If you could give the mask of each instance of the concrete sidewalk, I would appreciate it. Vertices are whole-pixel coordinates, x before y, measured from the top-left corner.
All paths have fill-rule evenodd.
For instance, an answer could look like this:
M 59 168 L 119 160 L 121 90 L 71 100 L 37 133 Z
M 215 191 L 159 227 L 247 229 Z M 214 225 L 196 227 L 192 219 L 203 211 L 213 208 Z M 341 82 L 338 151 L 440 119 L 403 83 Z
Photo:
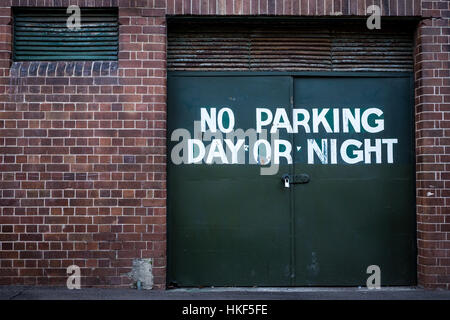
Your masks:
M 450 290 L 427 290 L 410 287 L 386 287 L 379 290 L 369 290 L 365 288 L 206 288 L 178 289 L 162 291 L 148 290 L 87 288 L 73 291 L 63 287 L 0 286 L 0 300 L 450 300 Z

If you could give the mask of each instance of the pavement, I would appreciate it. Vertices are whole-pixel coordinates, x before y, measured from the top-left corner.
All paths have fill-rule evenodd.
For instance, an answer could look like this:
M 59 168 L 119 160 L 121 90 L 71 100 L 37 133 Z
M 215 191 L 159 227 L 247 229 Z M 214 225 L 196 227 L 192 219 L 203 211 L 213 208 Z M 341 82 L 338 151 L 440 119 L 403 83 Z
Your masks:
M 158 290 L 143 290 L 120 288 L 116 289 L 94 288 L 82 288 L 78 290 L 70 290 L 64 287 L 0 286 L 0 300 L 450 300 L 450 290 L 426 290 L 415 287 L 384 287 L 380 289 L 354 288 L 200 288 L 173 289 L 164 291 Z

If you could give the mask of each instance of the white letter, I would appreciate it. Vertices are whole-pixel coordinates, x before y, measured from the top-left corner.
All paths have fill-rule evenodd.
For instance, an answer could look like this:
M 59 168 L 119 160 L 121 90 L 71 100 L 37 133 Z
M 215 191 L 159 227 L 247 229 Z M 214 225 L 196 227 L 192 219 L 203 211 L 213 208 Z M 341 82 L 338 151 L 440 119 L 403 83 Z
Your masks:
M 347 153 L 347 149 L 349 145 L 353 145 L 359 148 L 363 145 L 360 141 L 352 139 L 351 139 L 344 141 L 340 148 L 341 157 L 343 161 L 349 164 L 355 164 L 359 162 L 363 161 L 363 152 L 360 150 L 353 151 L 353 155 L 357 155 L 355 156 L 357 157 L 353 158 L 348 157 Z
M 211 132 L 211 133 L 215 133 L 217 128 L 216 123 L 216 110 L 215 108 L 211 108 L 211 116 L 208 112 L 206 108 L 201 108 L 201 132 L 206 132 L 206 125 L 205 120 L 208 124 L 208 126 Z
M 292 159 L 291 155 L 292 147 L 290 142 L 285 140 L 275 140 L 274 153 L 274 163 L 276 164 L 280 164 L 280 156 L 281 156 L 287 159 L 287 164 L 292 164 Z M 284 145 L 286 149 L 285 151 L 281 152 L 280 151 L 280 145 Z
M 321 122 L 324 128 L 327 133 L 331 133 L 333 132 L 328 122 L 325 117 L 329 110 L 329 108 L 324 108 L 320 113 L 319 115 L 318 113 L 318 109 L 313 109 L 313 131 L 314 133 L 318 133 L 319 132 L 318 127 Z
M 238 151 L 244 143 L 245 141 L 245 139 L 238 139 L 236 145 L 234 145 L 232 140 L 228 139 L 225 139 L 225 142 L 232 154 L 232 164 L 234 164 L 238 163 Z
M 188 164 L 197 163 L 201 162 L 205 154 L 205 147 L 202 141 L 197 139 L 189 139 L 188 142 Z M 195 158 L 194 153 L 194 144 L 195 146 L 196 144 L 199 149 L 198 155 Z
M 256 118 L 257 133 L 261 133 L 262 126 L 265 126 L 271 123 L 273 118 L 272 113 L 269 109 L 263 108 L 258 108 L 257 107 L 256 112 L 257 120 Z M 262 116 L 261 118 L 262 113 L 268 114 L 267 115 L 267 120 L 262 121 Z
M 223 148 L 222 140 L 218 139 L 213 139 L 210 147 L 208 155 L 206 161 L 207 164 L 212 164 L 212 160 L 216 157 L 220 157 L 221 162 L 218 163 L 228 164 L 228 161 L 225 152 Z
M 361 120 L 364 130 L 370 133 L 375 133 L 380 132 L 384 130 L 384 121 L 383 119 L 379 119 L 375 120 L 376 125 L 375 127 L 371 127 L 368 123 L 368 119 L 371 114 L 375 114 L 379 117 L 383 115 L 383 113 L 380 109 L 376 108 L 370 108 L 363 112 Z
M 310 115 L 308 111 L 304 109 L 294 109 L 293 112 L 293 127 L 294 133 L 298 133 L 298 126 L 303 126 L 306 133 L 310 133 L 310 127 L 308 123 L 310 119 Z M 298 115 L 301 114 L 303 115 L 303 120 L 299 121 L 298 119 Z
M 375 139 L 375 146 L 371 146 L 371 140 L 369 139 L 364 139 L 364 151 L 365 163 L 370 165 L 371 161 L 371 153 L 375 151 L 376 157 L 376 163 L 378 164 L 382 163 L 382 162 L 381 139 Z
M 270 165 L 271 166 L 265 167 L 260 166 L 260 175 L 274 175 L 278 173 L 279 169 L 279 165 L 275 164 L 271 160 Z M 271 144 L 269 145 L 274 145 L 274 141 L 278 139 L 279 137 L 279 131 L 275 133 L 270 135 Z M 259 138 L 263 138 L 267 139 L 267 131 L 268 130 L 264 129 L 262 134 L 259 135 Z M 253 158 L 250 159 L 253 161 Z M 272 156 L 272 154 L 269 155 Z
M 382 139 L 382 143 L 385 144 L 387 144 L 387 157 L 388 163 L 393 163 L 393 144 L 397 144 L 398 143 L 398 139 Z
M 314 155 L 313 151 L 316 153 L 320 160 L 322 164 L 327 164 L 328 162 L 328 146 L 327 139 L 323 139 L 321 140 L 322 148 L 320 148 L 314 139 L 307 139 L 308 151 L 308 164 L 314 164 Z
M 219 110 L 218 117 L 218 126 L 220 131 L 224 133 L 229 133 L 234 130 L 233 129 L 235 124 L 235 120 L 233 111 L 229 108 L 223 108 Z M 226 112 L 227 112 L 229 119 L 229 125 L 227 129 L 224 128 L 223 123 L 223 113 Z
M 343 109 L 343 132 L 348 134 L 349 130 L 349 120 L 356 133 L 360 133 L 360 110 L 359 108 L 355 109 L 355 115 L 354 117 L 350 109 L 347 108 Z
M 330 152 L 331 164 L 337 164 L 337 140 L 335 139 L 330 139 Z
M 292 128 L 285 109 L 281 108 L 277 108 L 276 111 L 274 118 L 272 127 L 270 133 L 274 133 L 280 128 L 284 128 L 286 129 L 288 133 L 292 133 Z
M 339 116 L 340 109 L 334 108 L 333 111 L 333 125 L 334 133 L 339 133 L 340 131 L 340 120 L 339 122 L 340 114 Z
M 263 165 L 270 163 L 271 148 L 270 144 L 267 140 L 263 139 L 258 139 L 255 143 L 253 147 L 253 155 L 256 162 Z M 260 144 L 264 144 L 265 148 L 265 155 L 261 155 L 263 154 L 259 152 L 259 146 Z

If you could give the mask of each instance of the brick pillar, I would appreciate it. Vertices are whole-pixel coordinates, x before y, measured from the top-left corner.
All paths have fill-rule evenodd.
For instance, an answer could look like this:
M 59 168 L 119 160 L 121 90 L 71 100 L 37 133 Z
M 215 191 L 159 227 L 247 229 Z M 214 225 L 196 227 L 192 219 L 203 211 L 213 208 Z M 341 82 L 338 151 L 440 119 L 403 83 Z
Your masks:
M 449 21 L 450 14 L 449 1 L 422 1 L 423 16 L 428 17 L 421 22 L 417 30 L 415 54 L 416 61 L 415 68 L 416 88 L 415 92 L 416 116 L 417 219 L 418 255 L 418 284 L 427 288 L 450 288 L 450 155 L 450 47 L 449 43 L 450 27 Z

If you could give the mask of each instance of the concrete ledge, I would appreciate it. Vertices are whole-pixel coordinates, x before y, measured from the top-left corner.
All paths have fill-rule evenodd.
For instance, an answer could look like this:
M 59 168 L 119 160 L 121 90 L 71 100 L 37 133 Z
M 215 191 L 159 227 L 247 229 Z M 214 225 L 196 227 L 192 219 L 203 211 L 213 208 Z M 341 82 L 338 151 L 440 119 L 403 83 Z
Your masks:
M 87 288 L 73 291 L 63 287 L 36 287 L 14 286 L 0 286 L 0 300 L 450 300 L 450 291 L 444 290 L 428 290 L 412 287 L 386 287 L 379 290 L 369 290 L 365 288 L 201 288 L 186 288 L 163 291 L 154 290 L 117 289 Z

